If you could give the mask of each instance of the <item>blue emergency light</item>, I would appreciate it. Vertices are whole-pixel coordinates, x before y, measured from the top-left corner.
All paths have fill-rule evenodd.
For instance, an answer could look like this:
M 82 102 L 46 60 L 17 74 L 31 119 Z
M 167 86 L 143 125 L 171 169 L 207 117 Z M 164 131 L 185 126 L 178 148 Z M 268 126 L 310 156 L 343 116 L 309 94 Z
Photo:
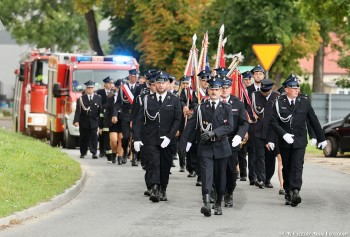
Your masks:
M 76 59 L 77 62 L 90 61 L 92 61 L 92 56 L 77 56 Z

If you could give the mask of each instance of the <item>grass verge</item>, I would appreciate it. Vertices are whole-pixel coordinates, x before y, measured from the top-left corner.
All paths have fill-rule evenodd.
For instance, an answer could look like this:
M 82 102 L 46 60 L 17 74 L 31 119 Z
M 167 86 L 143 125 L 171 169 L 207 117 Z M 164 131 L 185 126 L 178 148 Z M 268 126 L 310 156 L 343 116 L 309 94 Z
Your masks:
M 41 202 L 49 200 L 56 195 L 64 192 L 64 190 L 72 186 L 81 176 L 81 169 L 79 163 L 73 160 L 67 155 L 57 148 L 53 148 L 41 141 L 15 133 L 0 129 L 0 218 L 7 216 L 13 213 L 33 206 Z
M 323 151 L 319 149 L 316 148 L 316 146 L 311 146 L 313 145 L 308 144 L 306 148 L 306 152 L 305 150 L 306 155 L 317 156 L 324 156 Z

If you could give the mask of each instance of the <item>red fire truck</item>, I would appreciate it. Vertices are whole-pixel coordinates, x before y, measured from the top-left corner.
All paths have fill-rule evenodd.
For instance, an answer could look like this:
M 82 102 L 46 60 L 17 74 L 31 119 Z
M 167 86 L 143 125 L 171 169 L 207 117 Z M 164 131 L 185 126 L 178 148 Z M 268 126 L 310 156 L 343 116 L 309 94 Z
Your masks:
M 47 136 L 47 116 L 46 112 L 48 71 L 48 59 L 50 55 L 50 50 L 46 49 L 31 49 L 30 51 L 25 53 L 20 57 L 19 68 L 15 72 L 16 76 L 13 113 L 13 127 L 16 132 L 20 132 L 34 137 L 43 138 Z
M 104 84 L 103 79 L 110 75 L 114 79 L 121 79 L 128 76 L 128 70 L 139 67 L 137 62 L 132 56 L 120 56 L 116 55 L 106 56 L 87 56 L 72 54 L 57 53 L 52 55 L 49 59 L 48 92 L 47 104 L 48 108 L 48 127 L 51 146 L 57 146 L 61 144 L 66 148 L 73 149 L 78 145 L 79 132 L 79 128 L 74 126 L 73 123 L 77 100 L 82 94 L 85 88 L 84 83 L 89 80 L 95 81 L 95 90 L 103 88 Z

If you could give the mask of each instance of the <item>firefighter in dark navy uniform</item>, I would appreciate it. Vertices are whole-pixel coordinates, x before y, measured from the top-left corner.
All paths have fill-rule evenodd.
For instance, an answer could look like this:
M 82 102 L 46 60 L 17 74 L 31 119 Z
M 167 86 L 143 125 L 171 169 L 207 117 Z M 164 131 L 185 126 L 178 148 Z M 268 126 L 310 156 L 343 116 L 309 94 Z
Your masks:
M 270 143 L 268 145 L 267 138 L 268 135 L 274 137 L 273 131 L 270 125 L 272 110 L 273 105 L 276 99 L 279 95 L 279 93 L 271 90 L 274 84 L 273 80 L 267 79 L 263 79 L 260 83 L 260 90 L 253 92 L 251 98 L 253 110 L 254 110 L 258 117 L 255 123 L 253 123 L 253 128 L 255 139 L 254 145 L 255 151 L 255 155 L 252 161 L 255 168 L 255 172 L 257 177 L 255 184 L 257 186 L 261 189 L 268 188 L 272 188 L 270 181 L 274 173 L 275 167 L 275 154 L 274 152 L 275 146 Z M 267 166 L 268 170 L 265 170 Z
M 198 106 L 196 111 L 189 121 L 182 135 L 180 145 L 187 150 L 191 147 L 191 143 L 187 142 L 193 132 L 198 132 L 200 139 L 198 150 L 198 155 L 201 161 L 202 192 L 204 205 L 201 209 L 201 213 L 205 216 L 211 216 L 210 195 L 212 189 L 213 181 L 215 184 L 217 195 L 216 201 L 214 207 L 214 215 L 222 215 L 221 203 L 226 187 L 226 180 L 227 158 L 232 155 L 231 144 L 229 143 L 227 135 L 233 132 L 233 122 L 232 107 L 227 103 L 222 103 L 220 100 L 222 81 L 220 78 L 213 77 L 208 81 L 209 85 L 208 93 L 210 98 Z
M 109 76 L 107 76 L 107 77 L 103 79 L 104 84 L 104 88 L 102 89 L 97 90 L 96 93 L 97 94 L 101 96 L 103 109 L 103 113 L 101 113 L 101 118 L 103 121 L 104 112 L 106 108 L 107 100 L 109 94 L 113 85 L 113 79 Z M 109 146 L 109 141 L 108 136 L 109 138 L 109 133 L 107 129 L 107 127 L 103 127 L 102 130 L 99 130 L 99 148 L 100 152 L 99 157 L 102 157 L 106 155 L 106 148 L 110 147 Z
M 255 171 L 254 158 L 255 160 L 255 135 L 253 130 L 254 126 L 253 123 L 257 120 L 254 117 L 252 110 L 248 104 L 246 100 L 245 101 L 246 109 L 249 115 L 250 119 L 250 124 L 248 132 L 249 136 L 247 143 L 248 159 L 248 163 L 249 177 L 250 185 L 255 185 L 257 180 L 257 175 Z M 251 96 L 254 91 L 259 91 L 261 86 L 261 82 L 265 77 L 265 71 L 260 65 L 256 65 L 251 71 L 252 75 L 253 75 L 254 81 L 251 86 L 246 87 L 249 98 L 251 99 Z
M 92 154 L 92 159 L 97 159 L 97 129 L 101 126 L 99 123 L 99 117 L 102 110 L 102 100 L 100 96 L 94 93 L 95 83 L 90 80 L 85 83 L 86 87 L 86 93 L 80 97 L 77 103 L 75 114 L 73 122 L 74 126 L 79 127 L 80 137 L 79 141 L 80 149 L 80 158 L 84 158 L 87 152 L 88 148 Z
M 134 142 L 134 148 L 136 152 L 139 152 L 142 145 L 142 156 L 145 157 L 146 163 L 146 167 L 149 177 L 149 183 L 152 187 L 152 193 L 150 196 L 151 202 L 167 201 L 167 196 L 166 191 L 169 180 L 169 175 L 172 163 L 171 145 L 176 143 L 175 135 L 179 129 L 181 121 L 181 110 L 180 101 L 178 97 L 171 93 L 166 91 L 169 78 L 167 74 L 159 70 L 155 79 L 156 93 L 145 96 L 143 105 L 140 110 L 133 130 Z
M 232 155 L 228 159 L 226 174 L 226 190 L 224 198 L 225 207 L 233 207 L 233 192 L 236 186 L 237 169 L 236 168 L 238 164 L 238 151 L 239 153 L 241 143 L 248 131 L 249 125 L 246 114 L 244 103 L 239 100 L 236 96 L 231 95 L 232 87 L 231 88 L 232 82 L 229 78 L 224 77 L 222 89 L 221 99 L 220 97 L 221 102 L 230 104 L 232 107 L 233 121 L 233 125 L 234 129 L 231 134 L 228 135 L 229 142 L 232 144 Z
M 122 162 L 124 165 L 127 161 L 129 152 L 128 147 L 129 149 L 130 139 L 130 135 L 132 123 L 131 124 L 132 119 L 131 116 L 133 100 L 135 96 L 136 90 L 136 89 L 139 85 L 137 84 L 137 80 L 138 72 L 136 69 L 132 69 L 130 70 L 129 71 L 129 78 L 128 76 L 129 81 L 125 83 L 121 86 L 120 91 L 118 95 L 118 100 L 120 104 L 121 102 L 121 111 L 119 116 L 120 118 L 123 136 L 122 141 L 123 155 Z M 123 86 L 125 86 L 125 91 L 123 90 Z
M 109 76 L 103 79 L 104 84 L 104 88 L 96 91 L 96 94 L 100 95 L 102 100 L 102 112 L 100 115 L 100 117 L 102 128 L 99 129 L 99 148 L 100 152 L 99 157 L 107 156 L 108 163 L 112 161 L 112 151 L 110 147 L 109 130 L 109 123 L 104 119 L 106 112 L 108 97 L 113 95 L 111 94 L 113 94 L 111 90 L 114 82 L 112 78 Z
M 305 151 L 307 144 L 307 119 L 317 138 L 319 148 L 324 149 L 327 144 L 326 139 L 320 124 L 309 100 L 304 96 L 300 96 L 300 89 L 298 79 L 295 75 L 291 74 L 283 84 L 286 94 L 277 99 L 273 108 L 272 120 L 271 124 L 278 136 L 279 140 L 279 145 L 283 166 L 283 174 L 286 205 L 290 205 L 294 207 L 301 203 L 301 198 L 299 193 L 302 185 L 302 176 Z

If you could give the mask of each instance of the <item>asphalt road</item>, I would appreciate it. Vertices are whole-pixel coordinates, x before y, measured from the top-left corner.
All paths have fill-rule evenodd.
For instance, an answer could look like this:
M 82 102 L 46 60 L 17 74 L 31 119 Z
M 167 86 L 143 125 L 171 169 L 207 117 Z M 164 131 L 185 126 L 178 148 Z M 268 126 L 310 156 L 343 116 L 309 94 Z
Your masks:
M 350 175 L 312 163 L 306 163 L 304 170 L 304 183 L 301 191 L 302 203 L 296 208 L 284 205 L 284 197 L 278 194 L 278 182 L 276 174 L 271 182 L 276 188 L 260 190 L 256 187 L 250 186 L 248 182 L 238 181 L 238 185 L 234 194 L 234 208 L 223 208 L 223 216 L 204 217 L 199 211 L 202 204 L 200 187 L 195 187 L 195 178 L 187 178 L 187 173 L 178 173 L 178 166 L 172 169 L 168 191 L 168 202 L 152 203 L 143 194 L 145 187 L 143 179 L 144 171 L 139 167 L 132 167 L 129 162 L 122 166 L 107 164 L 105 159 L 92 160 L 90 156 L 84 159 L 79 159 L 79 150 L 64 150 L 82 164 L 89 176 L 85 187 L 77 197 L 65 205 L 49 213 L 27 221 L 21 224 L 12 226 L 0 232 L 0 236 L 32 237 L 93 236 L 219 236 L 339 236 L 350 236 L 350 208 Z

